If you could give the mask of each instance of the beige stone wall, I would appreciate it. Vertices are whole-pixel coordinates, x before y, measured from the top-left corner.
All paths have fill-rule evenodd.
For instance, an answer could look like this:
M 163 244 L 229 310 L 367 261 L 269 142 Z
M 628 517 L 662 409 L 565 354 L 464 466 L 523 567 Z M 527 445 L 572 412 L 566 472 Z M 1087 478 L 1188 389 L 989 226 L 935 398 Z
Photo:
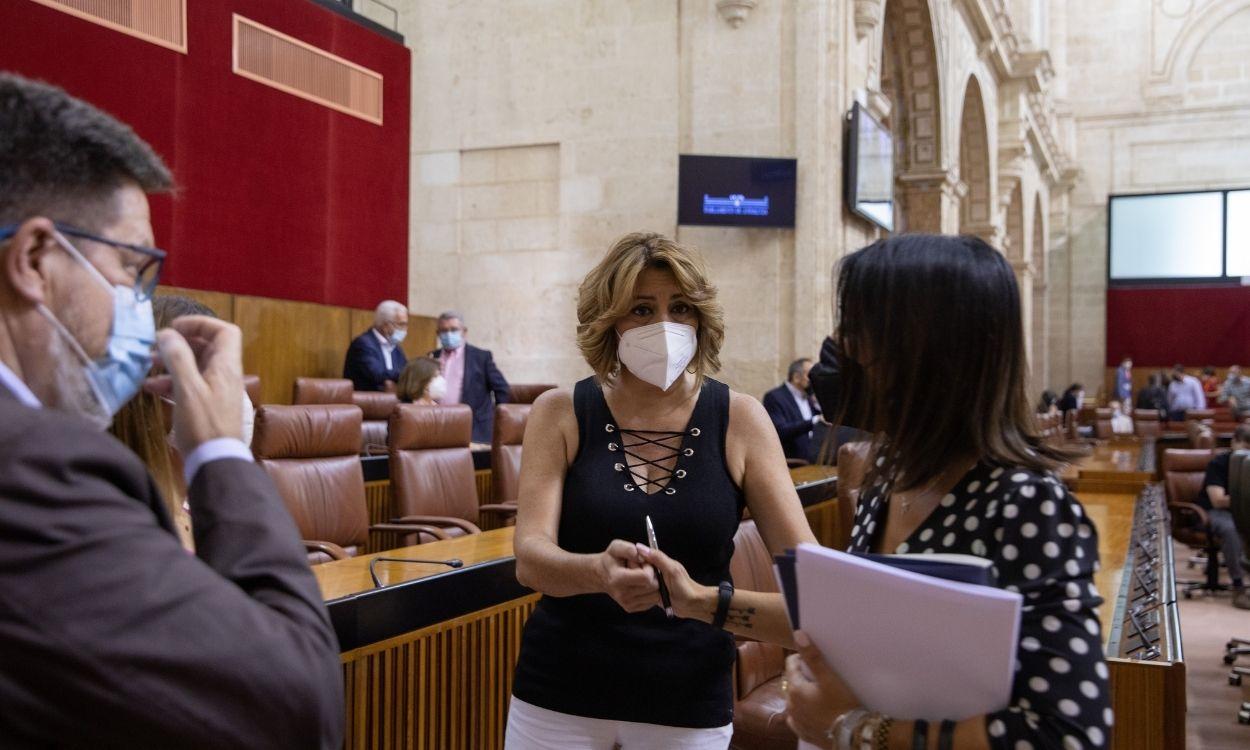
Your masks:
M 1017 264 L 1036 379 L 1045 380 L 1054 335 L 1051 264 L 1035 238 L 1054 245 L 1051 216 L 1065 159 L 1049 94 L 1053 76 L 1038 45 L 1051 24 L 1038 24 L 1040 0 L 762 0 L 736 29 L 718 14 L 715 0 L 511 0 L 502 2 L 399 2 L 400 28 L 413 52 L 410 307 L 426 315 L 454 306 L 467 316 L 471 341 L 494 350 L 502 370 L 514 381 L 570 383 L 588 372 L 573 343 L 577 283 L 617 236 L 643 229 L 674 235 L 704 252 L 724 299 L 727 319 L 723 380 L 756 396 L 777 383 L 793 357 L 814 354 L 833 325 L 831 269 L 838 258 L 881 235 L 843 208 L 842 117 L 857 100 L 881 117 L 905 119 L 907 165 L 898 182 L 912 228 L 974 231 L 999 243 Z M 678 153 L 704 153 L 795 157 L 799 163 L 797 223 L 795 229 L 718 229 L 675 226 Z M 964 103 L 970 80 L 978 96 L 977 130 L 965 133 Z M 896 69 L 883 81 L 882 48 L 905 43 Z M 971 165 L 961 175 L 961 144 Z
M 1106 202 L 1110 194 L 1245 186 L 1250 177 L 1250 0 L 1171 0 L 1146 4 L 1123 2 L 1090 3 L 1070 0 L 1051 4 L 1059 11 L 1052 15 L 1052 34 L 1062 37 L 1064 105 L 1071 113 L 1076 158 L 1082 172 L 1072 193 L 1070 209 L 1057 218 L 1064 224 L 1062 233 L 1052 233 L 1054 269 L 1051 303 L 1052 382 L 1102 383 L 1105 357 Z

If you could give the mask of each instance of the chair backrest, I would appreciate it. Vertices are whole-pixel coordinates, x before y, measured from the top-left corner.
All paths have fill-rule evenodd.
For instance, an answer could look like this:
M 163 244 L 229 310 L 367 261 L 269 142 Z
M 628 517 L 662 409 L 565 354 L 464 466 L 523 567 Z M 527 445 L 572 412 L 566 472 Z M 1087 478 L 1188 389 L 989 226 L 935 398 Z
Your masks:
M 1237 450 L 1232 453 L 1230 460 L 1230 480 L 1229 484 L 1230 502 L 1230 511 L 1234 518 L 1235 525 L 1243 537 L 1250 536 L 1250 451 L 1244 450 Z
M 1196 449 L 1210 449 L 1215 447 L 1216 443 L 1216 438 L 1213 430 L 1210 425 L 1204 422 L 1193 420 L 1186 423 L 1186 428 L 1189 438 L 1190 447 Z
M 314 404 L 352 404 L 353 385 L 351 380 L 343 379 L 297 377 L 294 382 L 293 393 L 293 404 L 297 405 Z
M 1133 411 L 1134 425 L 1134 435 L 1141 437 L 1159 437 L 1161 430 L 1158 411 L 1151 409 L 1137 409 Z
M 254 407 L 259 407 L 262 399 L 261 390 L 261 380 L 259 375 L 251 374 L 245 374 L 243 378 L 245 390 Z
M 509 403 L 520 404 L 532 404 L 543 392 L 554 389 L 558 386 L 553 384 L 510 384 Z
M 497 405 L 495 411 L 491 456 L 492 484 L 493 499 L 495 503 L 516 503 L 517 497 L 523 438 L 531 408 L 531 404 L 519 404 L 509 403 Z
M 397 513 L 401 516 L 418 515 L 454 517 L 477 523 L 479 512 L 472 457 L 469 448 L 472 430 L 472 410 L 468 405 L 432 406 L 401 404 L 392 411 L 389 422 L 388 447 L 390 475 Z
M 842 551 L 849 547 L 856 506 L 865 476 L 870 442 L 848 442 L 839 447 L 837 458 L 838 531 L 834 547 Z
M 1185 411 L 1185 421 L 1195 421 L 1210 420 L 1214 419 L 1215 413 L 1213 409 L 1190 409 Z
M 351 405 L 264 405 L 257 411 L 252 448 L 258 463 L 272 478 L 304 539 L 330 542 L 345 548 L 350 553 L 367 539 L 368 523 L 362 471 L 358 451 L 362 418 L 361 409 Z
M 779 590 L 773 573 L 772 558 L 753 520 L 745 520 L 740 525 L 734 539 L 734 553 L 730 562 L 730 573 L 735 586 L 744 590 L 774 593 Z M 781 647 L 773 644 L 755 641 L 742 640 L 738 642 L 737 685 L 739 696 L 746 696 L 757 687 L 782 674 L 785 666 L 785 653 Z
M 1194 503 L 1201 489 L 1206 468 L 1216 453 L 1212 448 L 1203 449 L 1167 449 L 1163 452 L 1162 469 L 1168 503 L 1183 502 Z
M 1113 436 L 1112 421 L 1113 409 L 1105 407 L 1100 407 L 1095 410 L 1094 431 L 1095 438 L 1106 439 Z
M 380 450 L 385 450 L 387 445 L 387 437 L 390 414 L 399 403 L 398 397 L 394 393 L 367 391 L 352 391 L 352 402 L 361 408 L 363 415 L 362 434 L 360 452 L 365 454 L 367 446 L 378 446 Z

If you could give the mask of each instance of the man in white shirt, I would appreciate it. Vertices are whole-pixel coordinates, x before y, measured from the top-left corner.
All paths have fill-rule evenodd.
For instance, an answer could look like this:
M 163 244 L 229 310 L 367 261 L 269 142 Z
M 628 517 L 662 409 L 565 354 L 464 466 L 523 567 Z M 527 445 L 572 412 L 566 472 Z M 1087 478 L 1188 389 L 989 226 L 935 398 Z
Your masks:
M 1168 387 L 1168 399 L 1169 421 L 1184 422 L 1187 410 L 1206 409 L 1206 398 L 1201 383 L 1198 378 L 1188 374 L 1184 371 L 1183 365 L 1175 364 L 1171 376 L 1171 382 Z
M 823 422 L 819 407 L 808 392 L 809 383 L 808 375 L 813 363 L 808 357 L 793 361 L 788 368 L 786 382 L 764 394 L 763 403 L 777 431 L 787 458 L 813 462 L 819 449 L 823 431 L 818 429 Z
M 169 191 L 173 179 L 159 157 L 125 125 L 56 88 L 0 72 L 0 540 L 0 744 L 7 746 L 246 747 L 341 747 L 344 721 L 338 645 L 293 522 L 275 488 L 242 442 L 242 336 L 237 326 L 202 316 L 186 316 L 157 333 L 150 303 L 165 253 L 154 248 L 147 193 Z M 150 369 L 154 344 L 169 375 L 162 386 L 174 396 L 173 422 L 194 520 L 195 556 L 185 553 L 151 477 L 133 453 L 103 431 L 119 408 L 139 390 Z
M 401 345 L 406 336 L 408 324 L 408 312 L 405 306 L 395 300 L 384 300 L 375 309 L 374 326 L 354 339 L 347 352 L 343 370 L 343 377 L 352 380 L 354 389 L 358 391 L 392 391 L 408 361 Z

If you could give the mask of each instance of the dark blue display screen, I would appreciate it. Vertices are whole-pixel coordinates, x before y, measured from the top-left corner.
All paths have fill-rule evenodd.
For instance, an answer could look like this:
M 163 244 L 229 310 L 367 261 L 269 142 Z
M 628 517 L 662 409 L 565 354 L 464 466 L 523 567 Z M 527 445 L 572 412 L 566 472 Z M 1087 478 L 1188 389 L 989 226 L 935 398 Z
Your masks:
M 678 224 L 693 225 L 789 227 L 794 226 L 796 178 L 796 160 L 783 159 L 690 155 L 680 155 L 679 171 Z

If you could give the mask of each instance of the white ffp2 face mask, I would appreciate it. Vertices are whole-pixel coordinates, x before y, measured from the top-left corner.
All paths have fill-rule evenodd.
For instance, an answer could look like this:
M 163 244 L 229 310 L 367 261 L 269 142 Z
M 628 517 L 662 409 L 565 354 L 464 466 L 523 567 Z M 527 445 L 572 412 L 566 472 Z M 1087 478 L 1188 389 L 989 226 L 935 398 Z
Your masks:
M 619 337 L 618 356 L 622 364 L 638 378 L 665 391 L 680 377 L 693 358 L 697 347 L 697 334 L 695 328 L 684 324 L 668 322 L 661 322 L 628 330 Z

